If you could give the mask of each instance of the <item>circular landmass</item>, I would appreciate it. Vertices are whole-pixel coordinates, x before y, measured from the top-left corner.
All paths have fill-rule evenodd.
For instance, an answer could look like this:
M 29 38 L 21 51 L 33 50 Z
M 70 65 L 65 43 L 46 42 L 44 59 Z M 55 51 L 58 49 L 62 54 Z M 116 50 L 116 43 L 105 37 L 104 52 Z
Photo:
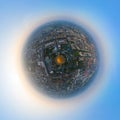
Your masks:
M 29 37 L 24 47 L 23 52 L 23 59 L 25 71 L 30 81 L 35 88 L 41 92 L 49 96 L 60 97 L 68 97 L 78 93 L 78 92 L 83 91 L 84 87 L 89 85 L 89 83 L 93 80 L 96 73 L 98 69 L 98 55 L 97 48 L 92 37 L 80 26 L 70 22 L 66 21 L 52 21 L 54 22 L 50 22 L 38 27 Z

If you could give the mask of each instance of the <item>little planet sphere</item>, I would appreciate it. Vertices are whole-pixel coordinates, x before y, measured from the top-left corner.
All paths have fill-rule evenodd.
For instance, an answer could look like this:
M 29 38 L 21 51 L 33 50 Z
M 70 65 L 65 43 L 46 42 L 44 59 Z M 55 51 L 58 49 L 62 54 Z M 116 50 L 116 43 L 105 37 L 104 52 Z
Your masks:
M 25 73 L 29 79 L 28 79 L 35 89 L 47 96 L 59 98 L 67 98 L 76 95 L 86 89 L 95 78 L 96 72 L 97 74 L 99 64 L 98 49 L 93 38 L 91 36 L 81 25 L 78 25 L 72 22 L 61 20 L 56 20 L 39 26 L 31 34 L 26 41 L 26 42 L 23 48 L 22 55 L 23 64 Z

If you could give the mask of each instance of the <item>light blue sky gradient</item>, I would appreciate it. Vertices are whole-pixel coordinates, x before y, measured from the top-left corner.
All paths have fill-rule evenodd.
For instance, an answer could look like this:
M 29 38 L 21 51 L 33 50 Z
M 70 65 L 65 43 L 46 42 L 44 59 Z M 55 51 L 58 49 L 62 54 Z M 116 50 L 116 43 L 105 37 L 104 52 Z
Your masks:
M 120 12 L 120 0 L 17 0 L 0 0 L 0 120 L 49 120 L 65 120 L 120 120 Z M 80 18 L 79 16 L 85 17 L 87 22 L 92 24 L 89 26 L 94 26 L 93 29 L 96 30 L 96 26 L 100 26 L 97 28 L 100 28 L 99 33 L 96 31 L 97 34 L 102 35 L 103 32 L 107 39 L 103 42 L 104 46 L 109 46 L 105 49 L 112 48 L 108 50 L 110 55 L 112 59 L 109 64 L 109 69 L 106 77 L 107 81 L 104 86 L 104 88 L 100 87 L 102 92 L 97 92 L 99 93 L 92 102 L 88 102 L 84 109 L 80 109 L 81 105 L 71 112 L 65 113 L 66 114 L 60 113 L 56 113 L 56 117 L 54 114 L 48 116 L 44 116 L 41 111 L 33 114 L 35 115 L 29 114 L 29 110 L 27 112 L 27 108 L 22 110 L 19 105 L 14 105 L 13 102 L 15 101 L 19 101 L 15 94 L 10 94 L 13 92 L 8 92 L 13 90 L 8 90 L 7 86 L 15 84 L 10 81 L 15 78 L 10 76 L 11 72 L 9 66 L 10 63 L 8 58 L 11 57 L 9 53 L 11 48 L 17 40 L 15 36 L 20 36 L 25 29 L 24 28 L 30 24 L 32 19 L 40 18 L 40 19 L 44 18 L 48 16 L 56 16 L 60 15 L 73 16 L 76 18 Z M 22 102 L 27 103 L 24 99 Z M 45 108 L 45 112 L 48 110 Z M 32 109 L 30 106 L 29 109 Z M 72 104 L 74 104 L 74 100 L 73 102 Z M 104 55 L 107 56 L 107 54 Z M 16 89 L 17 92 L 17 86 Z M 95 20 L 95 25 L 94 23 Z

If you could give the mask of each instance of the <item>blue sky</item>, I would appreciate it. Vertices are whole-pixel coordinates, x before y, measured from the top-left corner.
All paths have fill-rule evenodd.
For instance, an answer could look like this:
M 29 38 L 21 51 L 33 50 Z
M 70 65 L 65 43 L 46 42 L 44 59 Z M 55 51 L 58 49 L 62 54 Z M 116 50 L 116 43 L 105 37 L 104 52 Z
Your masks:
M 120 97 L 120 54 L 119 50 L 120 44 L 120 14 L 119 16 L 120 8 L 120 0 L 22 0 L 18 1 L 14 0 L 0 0 L 0 74 L 0 120 L 62 120 L 116 120 L 120 120 L 120 103 L 119 105 Z M 90 26 L 95 34 L 96 35 L 100 36 L 100 43 L 103 49 L 101 49 L 103 56 L 103 61 L 106 66 L 102 65 L 102 69 L 104 73 L 99 73 L 99 88 L 96 87 L 94 90 L 89 93 L 93 97 L 85 97 L 84 103 L 78 96 L 77 100 L 77 104 L 75 99 L 71 102 L 67 101 L 68 104 L 68 109 L 64 107 L 59 108 L 57 102 L 54 101 L 54 105 L 50 100 L 45 100 L 45 103 L 43 105 L 43 101 L 38 99 L 36 103 L 36 96 L 35 96 L 28 93 L 25 87 L 21 82 L 21 79 L 17 76 L 18 72 L 15 68 L 17 66 L 14 61 L 15 51 L 18 49 L 14 48 L 20 40 L 17 39 L 23 39 L 22 34 L 26 33 L 26 30 L 33 28 L 34 29 L 35 24 L 42 21 L 47 21 L 51 18 L 58 17 L 62 16 L 66 16 L 74 19 L 78 21 L 82 19 L 87 29 L 87 25 Z M 74 108 L 71 111 L 69 108 L 70 105 Z M 62 106 L 63 103 L 59 103 Z M 24 35 L 27 37 L 27 34 Z

